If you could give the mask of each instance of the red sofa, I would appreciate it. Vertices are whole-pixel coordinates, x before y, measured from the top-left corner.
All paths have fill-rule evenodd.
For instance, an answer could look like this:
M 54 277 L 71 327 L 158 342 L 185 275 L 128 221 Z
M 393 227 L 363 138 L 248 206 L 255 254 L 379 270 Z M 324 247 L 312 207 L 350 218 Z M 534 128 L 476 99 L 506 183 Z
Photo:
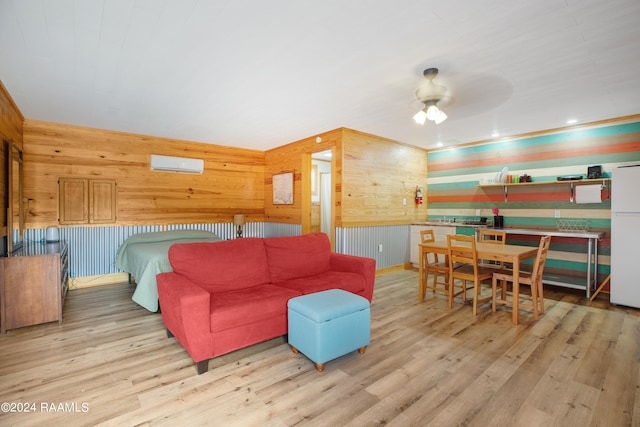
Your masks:
M 291 237 L 245 238 L 216 242 L 184 243 L 171 245 L 168 254 L 173 271 L 156 275 L 161 312 L 169 337 L 174 336 L 194 360 L 199 374 L 208 371 L 208 359 L 260 342 L 287 334 L 287 303 L 289 299 L 301 295 L 331 289 L 343 289 L 372 300 L 375 277 L 375 259 L 333 253 L 327 236 L 323 232 Z

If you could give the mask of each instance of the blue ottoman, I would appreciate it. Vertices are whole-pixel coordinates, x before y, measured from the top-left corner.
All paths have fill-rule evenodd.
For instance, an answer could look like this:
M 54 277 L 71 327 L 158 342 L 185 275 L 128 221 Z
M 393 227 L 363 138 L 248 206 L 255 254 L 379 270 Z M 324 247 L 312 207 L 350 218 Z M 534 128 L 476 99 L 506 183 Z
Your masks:
M 363 354 L 370 342 L 370 308 L 369 301 L 365 298 L 342 290 L 334 289 L 293 298 L 288 301 L 288 341 L 294 353 L 301 352 L 314 362 L 317 370 L 322 372 L 325 363 L 355 350 Z

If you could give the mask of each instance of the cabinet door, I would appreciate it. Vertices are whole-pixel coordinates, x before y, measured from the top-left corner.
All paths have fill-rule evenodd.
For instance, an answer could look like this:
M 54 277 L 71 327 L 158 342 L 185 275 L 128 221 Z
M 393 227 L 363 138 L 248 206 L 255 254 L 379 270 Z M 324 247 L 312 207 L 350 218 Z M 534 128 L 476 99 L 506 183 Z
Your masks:
M 59 220 L 60 224 L 83 224 L 88 222 L 88 211 L 89 207 L 88 198 L 88 179 L 60 178 L 59 183 Z
M 115 180 L 98 180 L 78 178 L 60 178 L 59 183 L 59 212 L 60 224 L 95 224 L 116 223 L 116 209 L 117 189 Z
M 90 217 L 89 222 L 98 224 L 103 223 L 116 223 L 116 183 L 112 180 L 90 180 Z
M 418 245 L 420 244 L 421 240 L 420 231 L 425 229 L 432 228 L 427 226 L 426 226 L 410 225 L 410 261 L 414 266 L 418 266 L 419 258 L 419 249 Z

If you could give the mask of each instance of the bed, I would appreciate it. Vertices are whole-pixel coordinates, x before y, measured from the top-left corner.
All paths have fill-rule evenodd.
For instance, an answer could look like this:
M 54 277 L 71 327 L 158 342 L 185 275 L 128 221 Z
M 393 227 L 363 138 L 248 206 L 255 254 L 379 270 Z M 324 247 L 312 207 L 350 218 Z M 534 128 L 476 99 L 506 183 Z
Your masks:
M 172 271 L 168 258 L 168 248 L 175 243 L 181 243 L 211 241 L 217 241 L 222 240 L 212 232 L 199 230 L 174 230 L 170 231 L 141 233 L 131 236 L 119 247 L 116 257 L 115 266 L 133 276 L 137 285 L 132 297 L 133 301 L 150 311 L 154 312 L 158 311 L 158 297 L 156 279 L 158 273 Z

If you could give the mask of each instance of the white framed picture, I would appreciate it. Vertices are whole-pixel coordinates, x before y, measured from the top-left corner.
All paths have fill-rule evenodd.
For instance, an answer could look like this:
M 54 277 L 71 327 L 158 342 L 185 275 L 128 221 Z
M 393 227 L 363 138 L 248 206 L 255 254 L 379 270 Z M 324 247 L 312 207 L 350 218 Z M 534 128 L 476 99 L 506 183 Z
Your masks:
M 293 204 L 293 182 L 294 176 L 293 172 L 286 172 L 282 173 L 273 175 L 273 204 Z

